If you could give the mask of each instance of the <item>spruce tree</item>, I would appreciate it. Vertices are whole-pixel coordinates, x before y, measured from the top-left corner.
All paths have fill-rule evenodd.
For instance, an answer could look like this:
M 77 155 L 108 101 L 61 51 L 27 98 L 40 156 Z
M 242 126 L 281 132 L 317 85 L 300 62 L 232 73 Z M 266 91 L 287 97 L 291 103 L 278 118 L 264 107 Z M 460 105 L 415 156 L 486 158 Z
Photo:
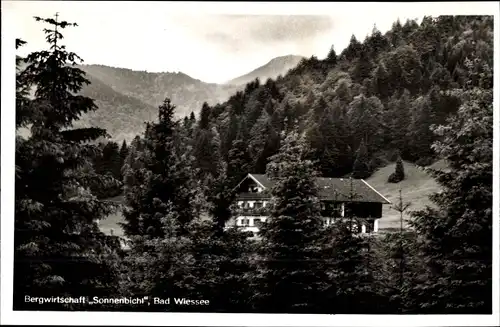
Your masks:
M 414 213 L 411 224 L 423 239 L 419 246 L 425 257 L 428 269 L 424 279 L 418 286 L 418 300 L 421 304 L 420 312 L 446 314 L 492 314 L 492 232 L 493 134 L 493 120 L 492 89 L 471 88 L 459 91 L 463 102 L 456 116 L 452 116 L 447 124 L 434 129 L 440 140 L 434 144 L 433 150 L 449 163 L 449 171 L 429 170 L 443 189 L 442 193 L 434 194 L 431 198 L 438 208 L 427 208 Z
M 404 169 L 403 162 L 399 154 L 396 162 L 395 171 L 389 176 L 388 181 L 390 183 L 398 183 L 403 180 L 405 179 L 405 174 Z
M 228 166 L 227 171 L 229 175 L 229 185 L 234 188 L 247 174 L 251 172 L 250 167 L 251 159 L 248 153 L 248 148 L 243 140 L 238 138 L 233 141 L 231 149 L 228 155 Z
M 412 120 L 410 126 L 408 135 L 409 135 L 408 139 L 412 141 L 408 143 L 408 148 L 411 149 L 409 157 L 410 159 L 419 160 L 432 158 L 434 154 L 432 148 L 432 144 L 435 139 L 435 136 L 431 129 L 432 125 L 437 122 L 434 112 L 435 109 L 432 106 L 428 96 L 418 98 L 413 102 L 411 110 L 412 112 Z
M 398 212 L 400 216 L 399 231 L 389 232 L 376 241 L 377 254 L 379 263 L 380 263 L 376 270 L 377 285 L 379 285 L 379 294 L 388 300 L 387 313 L 417 313 L 420 308 L 420 300 L 418 294 L 418 285 L 422 278 L 426 274 L 425 267 L 425 261 L 415 244 L 417 244 L 419 239 L 417 234 L 413 229 L 405 228 L 404 224 L 407 220 L 406 215 L 411 204 L 405 201 L 401 192 L 396 202 L 391 208 Z
M 102 151 L 102 168 L 101 166 L 102 171 L 101 174 L 110 174 L 116 179 L 121 180 L 121 167 L 119 147 L 116 142 L 111 141 L 107 142 Z
M 266 168 L 269 158 L 277 152 L 279 148 L 279 132 L 273 124 L 273 117 L 270 117 L 266 112 L 262 112 L 261 116 L 252 128 L 250 132 L 250 138 L 248 147 L 249 149 L 249 153 L 253 161 L 251 171 L 255 173 L 265 173 Z
M 192 163 L 191 158 L 184 153 L 178 137 L 178 123 L 173 120 L 175 107 L 167 97 L 159 108 L 159 116 L 158 123 L 148 124 L 144 139 L 144 151 L 141 159 L 143 167 L 137 169 L 131 168 L 127 176 L 134 176 L 137 182 L 129 184 L 125 189 L 128 209 L 124 211 L 125 220 L 124 229 L 127 236 L 138 235 L 142 237 L 162 237 L 164 233 L 161 218 L 168 214 L 173 210 L 177 216 L 179 233 L 186 232 L 186 226 L 193 218 L 193 208 L 190 203 L 193 198 Z
M 352 178 L 360 179 L 364 179 L 370 176 L 372 172 L 370 165 L 370 159 L 368 151 L 365 145 L 364 141 L 362 141 L 356 153 L 356 157 L 353 165 L 353 169 L 351 174 Z
M 337 55 L 334 49 L 333 45 L 332 45 L 325 60 L 326 60 L 327 63 L 332 67 L 336 66 L 337 62 Z
M 210 121 L 210 117 L 211 109 L 209 105 L 205 102 L 204 102 L 201 109 L 200 113 L 200 117 L 198 123 L 198 128 L 201 129 L 208 129 L 209 127 Z
M 399 150 L 405 159 L 411 155 L 410 147 L 413 142 L 418 141 L 413 139 L 409 139 L 408 136 L 409 127 L 411 122 L 411 117 L 410 113 L 411 105 L 410 94 L 408 90 L 404 90 L 401 96 L 394 95 L 388 102 L 388 109 L 385 113 L 385 120 L 389 130 L 390 148 Z
M 321 176 L 326 177 L 340 177 L 351 171 L 352 165 L 352 152 L 349 145 L 349 135 L 346 125 L 346 121 L 337 102 L 332 108 L 328 108 L 324 114 L 307 132 L 308 139 L 311 150 L 311 157 L 317 159 L 317 169 Z
M 57 13 L 55 19 L 35 17 L 36 21 L 51 24 L 51 28 L 44 29 L 50 49 L 30 53 L 25 60 L 27 66 L 20 74 L 20 79 L 27 87 L 36 87 L 34 97 L 30 102 L 30 115 L 26 119 L 31 125 L 31 137 L 17 140 L 16 147 L 17 176 L 15 187 L 15 205 L 14 308 L 18 310 L 34 309 L 41 310 L 82 309 L 84 305 L 51 303 L 42 306 L 25 301 L 25 295 L 47 297 L 112 296 L 117 293 L 118 281 L 115 267 L 119 245 L 115 237 L 106 236 L 98 229 L 97 220 L 104 218 L 114 210 L 111 204 L 99 201 L 88 189 L 94 183 L 107 183 L 102 177 L 94 173 L 88 164 L 98 148 L 88 142 L 106 135 L 104 130 L 93 128 L 75 129 L 71 127 L 81 114 L 96 110 L 93 99 L 76 94 L 89 82 L 82 71 L 74 66 L 80 58 L 74 52 L 68 52 L 61 42 L 62 37 L 61 30 L 76 24 L 58 20 Z
M 262 251 L 263 261 L 260 299 L 261 309 L 266 312 L 285 313 L 308 313 L 319 312 L 321 301 L 319 296 L 321 292 L 322 284 L 325 280 L 324 268 L 319 258 L 319 250 L 317 246 L 322 226 L 319 202 L 314 178 L 316 177 L 312 162 L 303 158 L 307 152 L 305 141 L 297 132 L 291 132 L 286 137 L 279 153 L 272 157 L 267 169 L 267 174 L 274 182 L 271 192 L 272 196 L 272 207 L 269 218 L 262 226 L 260 234 L 262 238 L 260 246 Z
M 120 149 L 119 156 L 120 154 L 120 172 L 122 169 L 128 154 L 129 150 L 126 140 L 123 140 L 122 145 Z M 121 172 L 121 176 L 123 179 L 123 176 Z
M 347 115 L 349 128 L 351 129 L 350 135 L 352 139 L 351 146 L 353 149 L 357 149 L 360 145 L 363 139 L 365 144 L 374 153 L 382 147 L 382 118 L 383 106 L 380 100 L 374 96 L 368 98 L 362 94 L 358 95 L 349 104 Z
M 376 313 L 378 310 L 378 305 L 380 300 L 377 296 L 377 291 L 374 286 L 374 275 L 370 268 L 370 260 L 369 251 L 370 247 L 369 240 L 359 236 L 353 230 L 353 222 L 358 220 L 354 216 L 350 220 L 342 220 L 338 219 L 334 224 L 329 226 L 323 234 L 321 250 L 325 265 L 325 272 L 327 276 L 323 297 L 324 304 L 323 313 L 344 314 L 363 314 Z
M 35 114 L 38 112 L 35 110 L 31 110 L 30 101 L 28 97 L 29 91 L 29 85 L 24 79 L 21 73 L 24 68 L 23 66 L 24 62 L 23 58 L 16 57 L 16 128 L 25 127 L 32 121 L 36 119 Z M 20 47 L 25 45 L 27 42 L 20 39 L 16 39 L 16 49 L 20 48 Z

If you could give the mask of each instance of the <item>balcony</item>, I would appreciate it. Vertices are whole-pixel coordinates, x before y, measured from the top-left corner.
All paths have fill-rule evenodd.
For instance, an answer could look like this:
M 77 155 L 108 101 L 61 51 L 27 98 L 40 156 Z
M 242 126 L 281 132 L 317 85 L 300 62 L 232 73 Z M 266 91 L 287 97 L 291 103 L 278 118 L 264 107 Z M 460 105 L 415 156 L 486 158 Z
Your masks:
M 259 200 L 270 199 L 270 195 L 266 192 L 241 192 L 243 193 L 239 193 L 235 196 L 238 201 L 245 200 Z
M 254 208 L 250 208 L 246 207 L 248 208 L 239 208 L 235 210 L 234 214 L 238 216 L 268 216 L 269 214 L 269 209 L 268 207 Z

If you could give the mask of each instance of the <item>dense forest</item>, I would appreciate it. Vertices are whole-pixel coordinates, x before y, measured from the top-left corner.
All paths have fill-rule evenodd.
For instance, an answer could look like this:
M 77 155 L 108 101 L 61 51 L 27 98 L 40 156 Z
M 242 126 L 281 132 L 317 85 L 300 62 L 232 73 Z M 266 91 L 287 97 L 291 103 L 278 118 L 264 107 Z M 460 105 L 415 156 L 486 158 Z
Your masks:
M 17 73 L 16 122 L 18 128 L 29 126 L 32 136 L 16 140 L 16 175 L 14 309 L 57 310 L 98 310 L 360 314 L 381 313 L 487 314 L 492 312 L 492 264 L 493 16 L 441 16 L 395 24 L 385 35 L 375 29 L 362 43 L 353 36 L 347 48 L 337 55 L 333 46 L 324 60 L 313 57 L 301 60 L 287 75 L 264 81 L 254 80 L 219 105 L 202 104 L 199 114 L 176 119 L 176 105 L 169 97 L 157 104 L 157 115 L 131 143 L 102 142 L 108 132 L 96 127 L 76 128 L 80 115 L 99 110 L 91 98 L 81 94 L 82 87 L 90 82 L 76 65 L 80 58 L 62 45 L 62 29 L 76 25 L 50 18 L 37 20 L 53 26 L 45 31 L 50 49 L 31 53 Z M 429 171 L 443 189 L 430 197 L 435 205 L 411 212 L 410 229 L 384 235 L 356 236 L 347 222 L 326 227 L 321 224 L 318 192 L 313 181 L 314 176 L 366 178 L 389 162 L 398 161 L 391 182 L 404 180 L 403 160 L 426 166 L 438 159 L 445 160 L 450 169 Z M 235 213 L 233 188 L 248 172 L 265 173 L 273 180 L 271 219 L 263 224 L 258 241 L 236 228 L 225 228 L 225 223 Z M 57 304 L 40 305 L 23 302 L 25 296 L 178 297 L 211 301 L 209 306 L 152 306 Z M 123 192 L 126 200 L 124 229 L 128 247 L 123 248 L 118 237 L 103 234 L 96 223 L 118 208 L 106 198 Z M 394 205 L 403 217 L 408 211 L 403 196 Z M 35 85 L 36 90 L 32 98 L 26 92 Z M 16 48 L 26 42 L 18 39 Z

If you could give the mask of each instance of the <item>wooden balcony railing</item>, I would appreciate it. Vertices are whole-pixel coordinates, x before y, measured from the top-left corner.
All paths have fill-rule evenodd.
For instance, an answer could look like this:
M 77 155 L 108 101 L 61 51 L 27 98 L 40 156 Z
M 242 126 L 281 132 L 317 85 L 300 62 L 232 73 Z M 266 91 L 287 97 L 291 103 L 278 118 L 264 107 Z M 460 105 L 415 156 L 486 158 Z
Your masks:
M 239 208 L 235 210 L 235 214 L 239 216 L 268 216 L 269 214 L 269 209 L 271 209 L 266 207 L 263 207 L 259 208 Z

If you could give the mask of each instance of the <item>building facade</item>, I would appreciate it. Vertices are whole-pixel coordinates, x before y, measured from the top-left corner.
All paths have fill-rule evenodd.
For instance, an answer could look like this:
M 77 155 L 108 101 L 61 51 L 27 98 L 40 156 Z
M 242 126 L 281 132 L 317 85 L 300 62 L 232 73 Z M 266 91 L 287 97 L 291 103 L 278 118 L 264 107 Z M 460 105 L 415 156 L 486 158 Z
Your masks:
M 338 220 L 355 218 L 354 229 L 360 233 L 378 233 L 378 225 L 381 218 L 383 205 L 390 204 L 390 201 L 377 191 L 365 181 L 361 179 L 339 178 L 316 178 L 321 204 L 321 216 L 326 226 L 333 224 Z M 236 226 L 246 231 L 258 233 L 260 225 L 268 219 L 271 197 L 270 193 L 273 183 L 266 175 L 258 174 L 249 174 L 235 187 L 238 213 L 228 224 L 228 226 Z

